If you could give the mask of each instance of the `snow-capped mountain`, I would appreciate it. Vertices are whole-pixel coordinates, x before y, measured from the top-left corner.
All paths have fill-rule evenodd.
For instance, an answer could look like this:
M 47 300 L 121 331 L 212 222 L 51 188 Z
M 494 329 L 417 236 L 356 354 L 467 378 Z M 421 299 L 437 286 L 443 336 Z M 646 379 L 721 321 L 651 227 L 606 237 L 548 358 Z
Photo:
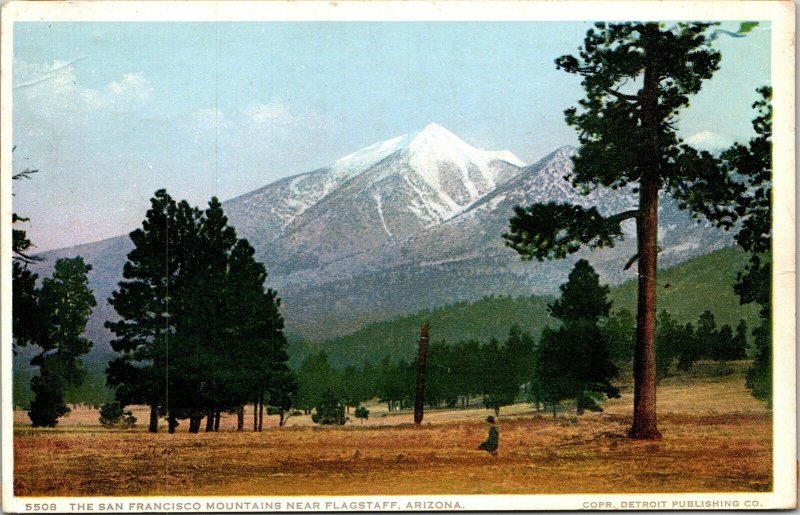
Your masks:
M 562 147 L 529 167 L 509 151 L 488 151 L 475 148 L 440 126 L 432 123 L 419 132 L 386 140 L 350 153 L 328 167 L 280 180 L 222 204 L 238 235 L 249 240 L 270 273 L 268 284 L 279 291 L 288 329 L 315 341 L 354 331 L 366 323 L 424 309 L 495 294 L 519 295 L 556 292 L 577 258 L 587 256 L 606 282 L 616 283 L 633 276 L 634 271 L 623 272 L 624 263 L 635 253 L 634 221 L 627 221 L 623 227 L 628 237 L 613 248 L 581 252 L 565 260 L 545 263 L 525 262 L 501 240 L 516 205 L 553 201 L 594 205 L 607 214 L 636 207 L 636 198 L 631 192 L 599 189 L 583 197 L 563 178 L 571 172 L 574 148 Z M 95 267 L 89 278 L 100 302 L 89 331 L 98 343 L 109 340 L 101 323 L 114 314 L 104 302 L 121 278 L 121 270 L 131 246 L 127 236 L 47 253 L 40 273 L 48 274 L 57 257 L 81 254 Z M 660 264 L 664 267 L 731 244 L 730 235 L 694 220 L 668 196 L 663 196 L 660 211 Z
M 517 174 L 524 163 L 509 151 L 484 151 L 471 146 L 439 125 L 431 123 L 419 132 L 374 144 L 343 157 L 330 167 L 278 181 L 261 189 L 226 202 L 226 212 L 239 233 L 250 240 L 276 272 L 288 272 L 299 268 L 310 269 L 378 246 L 393 240 L 402 239 L 452 219 Z

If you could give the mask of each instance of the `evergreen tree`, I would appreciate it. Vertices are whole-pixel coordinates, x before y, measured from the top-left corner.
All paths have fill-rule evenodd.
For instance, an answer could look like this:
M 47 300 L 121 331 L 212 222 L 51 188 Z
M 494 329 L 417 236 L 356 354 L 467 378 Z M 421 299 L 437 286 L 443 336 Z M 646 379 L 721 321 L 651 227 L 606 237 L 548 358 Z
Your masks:
M 263 423 L 263 407 L 273 392 L 278 406 L 286 406 L 296 387 L 287 366 L 286 342 L 277 294 L 264 286 L 267 275 L 264 265 L 255 261 L 253 248 L 230 227 L 218 200 L 213 197 L 204 213 L 184 201 L 177 203 L 163 190 L 156 192 L 141 228 L 130 234 L 136 248 L 129 254 L 123 273 L 125 279 L 110 301 L 122 319 L 105 324 L 119 337 L 111 344 L 122 356 L 112 361 L 108 368 L 108 383 L 116 387 L 117 400 L 122 404 L 144 403 L 151 407 L 150 430 L 155 433 L 159 414 L 166 415 L 171 433 L 180 419 L 189 418 L 189 432 L 199 432 L 202 418 L 206 416 L 206 431 L 218 431 L 222 412 L 239 412 L 240 428 L 243 423 L 243 406 L 250 401 L 256 406 L 255 429 L 260 429 Z
M 494 410 L 497 417 L 501 407 L 513 404 L 520 390 L 521 380 L 517 375 L 518 371 L 509 360 L 513 358 L 507 353 L 507 347 L 502 346 L 497 339 L 493 338 L 482 348 L 483 364 L 483 403 L 485 408 Z
M 659 315 L 657 322 L 656 335 L 656 366 L 657 378 L 659 381 L 670 375 L 670 369 L 680 347 L 683 333 L 681 326 L 676 322 L 666 310 L 662 310 Z
M 344 425 L 345 421 L 345 408 L 334 393 L 327 389 L 321 396 L 315 408 L 315 412 L 312 416 L 312 421 L 321 425 Z
M 748 329 L 747 322 L 742 318 L 736 328 L 736 334 L 732 346 L 734 355 L 736 356 L 731 359 L 745 359 L 747 356 L 748 339 L 747 338 Z
M 508 337 L 506 341 L 505 348 L 506 362 L 508 370 L 508 381 L 517 386 L 517 390 L 521 387 L 527 392 L 529 388 L 529 383 L 535 368 L 535 342 L 531 334 L 527 331 L 523 332 L 518 324 L 514 324 L 509 330 Z
M 586 97 L 580 101 L 580 109 L 572 108 L 565 111 L 567 122 L 579 131 L 580 149 L 574 160 L 573 184 L 587 194 L 596 186 L 619 188 L 631 184 L 640 197 L 636 209 L 604 216 L 596 207 L 548 203 L 516 208 L 506 240 L 525 259 L 562 258 L 586 245 L 592 248 L 612 246 L 623 234 L 621 225 L 624 220 L 636 220 L 638 253 L 630 261 L 638 261 L 638 282 L 637 331 L 634 361 L 634 413 L 630 436 L 634 438 L 660 438 L 656 420 L 656 379 L 655 360 L 657 219 L 659 191 L 667 191 L 681 201 L 681 206 L 712 219 L 717 225 L 728 228 L 736 222 L 735 200 L 743 189 L 710 153 L 697 151 L 681 141 L 677 134 L 676 124 L 680 111 L 688 105 L 690 96 L 700 91 L 703 81 L 710 79 L 719 66 L 720 54 L 710 46 L 716 36 L 710 23 L 679 23 L 666 28 L 657 23 L 598 23 L 588 31 L 578 56 L 566 55 L 555 60 L 558 68 L 581 77 Z M 752 25 L 743 25 L 741 32 L 751 31 Z
M 600 285 L 599 276 L 586 259 L 580 259 L 575 265 L 568 277 L 568 281 L 560 286 L 561 297 L 547 307 L 550 314 L 563 322 L 582 320 L 596 322 L 601 318 L 608 317 L 612 303 L 607 297 L 610 290 L 607 285 Z
M 25 230 L 14 226 L 19 222 L 26 222 L 30 220 L 13 212 L 12 217 L 12 329 L 13 347 L 12 351 L 16 356 L 16 347 L 35 343 L 43 337 L 42 317 L 38 310 L 38 300 L 36 296 L 36 282 L 39 276 L 26 269 L 28 265 L 42 259 L 29 253 L 34 246 L 28 237 Z M 31 179 L 29 178 L 39 170 L 26 169 L 12 176 L 13 180 Z
M 361 419 L 361 424 L 363 425 L 364 420 L 368 420 L 370 411 L 366 408 L 367 407 L 361 406 L 355 410 L 354 415 L 357 418 Z
M 174 319 L 170 311 L 170 291 L 175 291 L 175 283 L 179 266 L 179 249 L 186 250 L 182 245 L 178 245 L 179 227 L 176 221 L 176 204 L 165 190 L 158 190 L 151 200 L 151 207 L 147 212 L 141 228 L 129 233 L 135 248 L 128 254 L 123 270 L 124 281 L 120 282 L 109 301 L 119 315 L 121 320 L 106 322 L 105 326 L 118 337 L 110 342 L 112 349 L 123 354 L 108 364 L 108 385 L 116 388 L 117 399 L 123 406 L 131 404 L 147 404 L 150 408 L 149 432 L 158 432 L 158 408 L 165 404 L 163 382 L 165 368 L 166 347 L 169 335 L 174 333 Z M 194 226 L 198 215 L 193 213 L 189 222 Z
M 699 317 L 695 334 L 695 340 L 699 348 L 698 353 L 698 358 L 716 359 L 719 335 L 714 314 L 710 311 L 706 310 Z
M 126 429 L 128 429 L 134 426 L 136 422 L 136 418 L 131 411 L 124 411 L 124 409 L 118 402 L 104 403 L 99 410 L 100 416 L 99 421 L 102 426 L 112 428 L 116 427 Z
M 585 409 L 600 410 L 597 402 L 602 394 L 608 397 L 619 397 L 619 390 L 610 383 L 619 372 L 611 360 L 600 327 L 601 319 L 608 316 L 612 303 L 607 299 L 608 287 L 599 284 L 599 277 L 586 260 L 579 260 L 570 274 L 568 282 L 561 287 L 562 296 L 550 306 L 551 313 L 562 321 L 563 325 L 557 330 L 544 329 L 537 355 L 537 364 L 535 373 L 536 393 L 541 401 L 552 406 L 555 414 L 555 405 L 565 399 L 575 399 L 578 415 L 582 414 Z
M 308 413 L 321 402 L 323 395 L 327 392 L 332 392 L 339 391 L 336 371 L 330 366 L 328 359 L 327 352 L 321 351 L 319 353 L 310 355 L 305 361 L 298 371 L 297 375 L 298 381 L 298 391 L 295 399 L 296 407 L 303 410 Z
M 771 319 L 771 254 L 772 232 L 771 202 L 772 196 L 772 87 L 761 87 L 758 91 L 761 98 L 752 105 L 758 112 L 752 123 L 756 136 L 746 145 L 736 144 L 722 156 L 730 170 L 745 178 L 748 190 L 740 196 L 739 202 L 745 214 L 741 229 L 736 236 L 737 244 L 751 254 L 750 262 L 738 276 L 734 289 L 742 304 L 755 303 L 760 305 L 761 326 L 753 329 L 755 351 L 753 363 L 747 374 L 747 385 L 754 396 L 771 406 L 772 364 Z
M 674 346 L 677 357 L 677 368 L 682 371 L 688 371 L 694 363 L 702 358 L 703 348 L 699 341 L 696 330 L 691 323 L 687 323 L 678 330 L 675 338 L 676 344 Z
M 772 407 L 772 340 L 771 327 L 768 323 L 763 323 L 753 330 L 755 354 L 753 363 L 746 373 L 746 387 L 751 390 L 752 395 L 756 398 L 766 403 L 768 407 Z
M 39 313 L 44 317 L 42 337 L 35 342 L 43 349 L 30 363 L 40 367 L 40 374 L 32 379 L 32 390 L 35 395 L 30 407 L 29 416 L 34 426 L 55 427 L 59 418 L 70 411 L 64 402 L 65 390 L 69 385 L 78 385 L 83 381 L 84 371 L 80 357 L 90 350 L 92 342 L 83 336 L 87 321 L 96 302 L 88 284 L 87 274 L 93 268 L 85 263 L 81 257 L 70 259 L 58 259 L 52 277 L 44 279 L 42 287 L 37 293 L 39 301 Z
M 635 339 L 635 319 L 632 313 L 626 309 L 621 309 L 610 314 L 602 328 L 603 337 L 606 342 L 609 354 L 613 362 L 619 365 L 624 364 L 628 365 L 632 362 Z

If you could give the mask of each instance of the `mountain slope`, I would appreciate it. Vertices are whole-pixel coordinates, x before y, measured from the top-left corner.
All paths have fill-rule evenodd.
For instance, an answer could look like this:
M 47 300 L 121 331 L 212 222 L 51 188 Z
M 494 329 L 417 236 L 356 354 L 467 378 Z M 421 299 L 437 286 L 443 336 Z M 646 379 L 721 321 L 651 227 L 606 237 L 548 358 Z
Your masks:
M 559 322 L 548 315 L 547 305 L 555 297 L 525 296 L 521 297 L 491 296 L 475 301 L 463 302 L 370 324 L 348 335 L 294 349 L 296 354 L 323 351 L 329 355 L 330 361 L 338 366 L 359 365 L 365 362 L 378 362 L 386 356 L 396 359 L 413 359 L 417 346 L 420 325 L 425 321 L 430 321 L 432 339 L 437 342 L 443 340 L 451 344 L 461 340 L 474 339 L 484 342 L 493 337 L 503 340 L 514 323 L 538 337 L 544 326 L 557 326 Z M 735 328 L 740 319 L 745 319 L 751 329 L 759 324 L 756 306 L 741 306 L 732 288 L 737 274 L 749 260 L 747 254 L 734 246 L 702 256 L 693 258 L 683 263 L 659 272 L 658 310 L 667 309 L 679 323 L 696 322 L 702 312 L 708 310 L 714 312 L 718 326 L 728 324 Z M 611 288 L 610 297 L 614 302 L 613 310 L 626 309 L 635 314 L 636 304 L 636 281 L 629 281 Z M 292 357 L 298 364 L 303 360 L 299 354 Z

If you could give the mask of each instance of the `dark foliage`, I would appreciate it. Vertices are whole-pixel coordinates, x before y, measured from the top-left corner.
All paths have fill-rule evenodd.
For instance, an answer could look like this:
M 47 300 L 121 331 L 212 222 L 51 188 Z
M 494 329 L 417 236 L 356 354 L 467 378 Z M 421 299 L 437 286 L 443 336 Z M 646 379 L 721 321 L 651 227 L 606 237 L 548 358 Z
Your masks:
M 315 408 L 315 413 L 312 414 L 312 421 L 321 425 L 343 425 L 345 422 L 345 407 L 331 391 L 325 391 L 322 395 L 318 403 Z

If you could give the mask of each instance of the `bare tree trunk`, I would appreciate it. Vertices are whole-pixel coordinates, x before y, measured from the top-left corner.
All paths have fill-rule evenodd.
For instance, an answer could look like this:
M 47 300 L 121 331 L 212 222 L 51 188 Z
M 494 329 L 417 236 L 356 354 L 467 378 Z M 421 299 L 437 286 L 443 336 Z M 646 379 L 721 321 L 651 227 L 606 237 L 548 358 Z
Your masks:
M 209 432 L 213 431 L 214 423 L 214 412 L 215 411 L 211 410 L 207 412 L 205 432 Z
M 418 425 L 422 422 L 424 414 L 425 373 L 426 362 L 429 337 L 429 325 L 426 321 L 421 327 L 419 343 L 416 384 L 414 411 L 414 423 Z
M 221 413 L 220 409 L 215 412 L 214 419 L 214 431 L 217 432 L 219 431 Z
M 645 132 L 643 155 L 643 167 L 639 191 L 639 211 L 637 219 L 638 273 L 638 289 L 636 343 L 634 353 L 634 404 L 633 423 L 628 435 L 632 438 L 643 439 L 659 439 L 661 435 L 657 428 L 656 411 L 655 325 L 656 321 L 656 288 L 658 221 L 658 193 L 659 187 L 657 113 L 658 106 L 657 93 L 658 82 L 653 72 L 648 68 L 645 72 L 642 97 L 642 122 Z
M 237 431 L 243 431 L 244 423 L 244 406 L 240 406 L 237 411 Z
M 282 409 L 279 413 L 280 417 L 279 422 L 279 427 L 283 427 L 285 423 L 285 413 Z
M 148 431 L 152 433 L 158 433 L 158 413 L 156 404 L 151 404 L 150 409 L 150 414 Z
M 258 401 L 253 402 L 253 432 L 257 432 L 258 430 Z

